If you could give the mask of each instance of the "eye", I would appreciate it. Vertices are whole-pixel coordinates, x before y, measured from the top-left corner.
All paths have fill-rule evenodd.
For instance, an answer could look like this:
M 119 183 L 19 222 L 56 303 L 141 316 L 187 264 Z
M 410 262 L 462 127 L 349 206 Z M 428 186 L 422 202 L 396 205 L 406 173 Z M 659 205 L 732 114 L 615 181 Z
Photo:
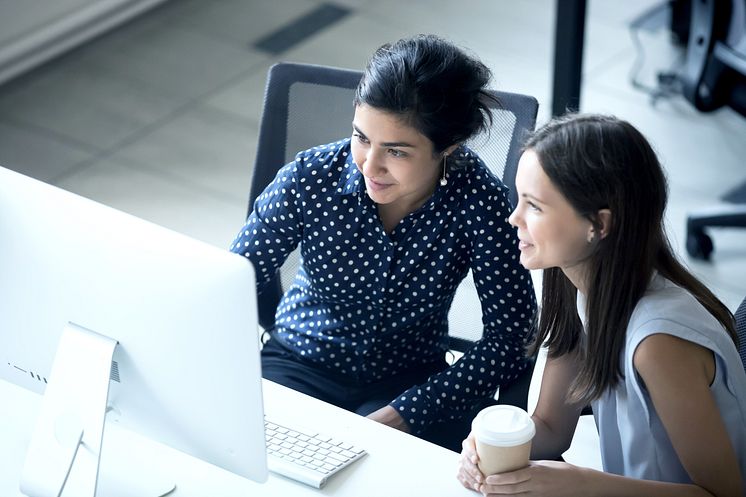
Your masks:
M 530 201 L 527 201 L 527 203 L 531 209 L 532 210 L 537 212 L 541 212 L 541 208 L 534 203 Z
M 398 149 L 393 149 L 393 148 L 387 150 L 390 155 L 397 158 L 402 158 L 407 156 L 408 154 Z
M 355 132 L 354 131 L 353 136 L 361 143 L 368 144 L 369 142 L 369 140 L 364 136 L 359 133 Z

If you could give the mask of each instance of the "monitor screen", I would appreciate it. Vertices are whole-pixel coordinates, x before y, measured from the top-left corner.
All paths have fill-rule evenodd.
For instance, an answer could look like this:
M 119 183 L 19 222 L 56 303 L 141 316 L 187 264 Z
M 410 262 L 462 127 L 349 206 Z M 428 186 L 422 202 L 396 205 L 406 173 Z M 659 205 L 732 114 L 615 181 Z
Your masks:
M 115 345 L 112 362 L 104 352 L 105 372 L 83 375 L 98 377 L 104 373 L 106 422 L 118 425 L 251 480 L 262 481 L 267 477 L 254 271 L 247 259 L 0 167 L 0 378 L 42 394 L 56 386 L 65 408 L 50 407 L 56 431 L 71 418 L 74 426 L 91 415 L 88 398 L 77 400 L 82 389 L 69 364 L 96 364 L 91 358 L 98 355 L 73 339 L 61 340 L 63 329 L 105 338 Z M 79 463 L 73 461 L 69 474 L 68 482 L 74 479 Z M 33 462 L 28 458 L 23 473 L 34 474 Z M 43 427 L 38 426 L 33 436 L 44 440 Z M 63 348 L 68 351 L 68 360 L 63 360 Z M 41 410 L 48 407 L 45 395 Z M 105 428 L 102 450 L 106 451 Z

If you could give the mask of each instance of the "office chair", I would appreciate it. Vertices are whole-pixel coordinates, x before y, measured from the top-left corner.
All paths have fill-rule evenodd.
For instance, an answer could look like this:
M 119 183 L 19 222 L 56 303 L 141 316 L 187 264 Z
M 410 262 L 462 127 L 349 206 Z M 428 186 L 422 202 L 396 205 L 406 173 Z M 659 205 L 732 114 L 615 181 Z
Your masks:
M 291 63 L 278 63 L 270 68 L 265 92 L 264 105 L 260 126 L 257 151 L 250 192 L 247 215 L 251 213 L 255 200 L 272 180 L 279 169 L 294 158 L 296 153 L 318 145 L 338 140 L 351 134 L 351 124 L 354 112 L 353 97 L 362 73 L 350 70 L 315 65 Z M 517 199 L 514 184 L 521 144 L 525 132 L 533 130 L 539 104 L 534 97 L 502 92 L 493 92 L 502 106 L 494 112 L 494 121 L 489 136 L 479 136 L 467 144 L 475 150 L 511 190 L 510 198 L 514 205 Z M 473 322 L 473 316 L 481 317 L 481 307 L 472 278 L 468 275 L 460 286 L 451 308 L 449 319 L 449 348 L 462 353 L 481 337 L 482 321 Z M 291 285 L 299 265 L 299 249 L 289 256 L 279 272 L 259 297 L 258 309 L 260 325 L 267 331 L 274 326 L 275 311 L 285 289 Z M 533 370 L 533 361 L 528 370 L 500 394 L 500 403 L 509 403 L 526 408 L 528 390 Z
M 699 0 L 691 2 L 690 32 L 684 69 L 680 75 L 684 95 L 698 110 L 706 112 L 728 105 L 746 117 L 746 0 Z M 746 182 L 722 197 L 734 205 L 704 209 L 689 215 L 687 221 L 687 251 L 691 257 L 708 260 L 714 248 L 711 238 L 705 232 L 705 227 L 746 227 Z
M 739 352 L 745 371 L 746 369 L 746 299 L 745 297 L 735 313 L 736 327 L 739 340 Z

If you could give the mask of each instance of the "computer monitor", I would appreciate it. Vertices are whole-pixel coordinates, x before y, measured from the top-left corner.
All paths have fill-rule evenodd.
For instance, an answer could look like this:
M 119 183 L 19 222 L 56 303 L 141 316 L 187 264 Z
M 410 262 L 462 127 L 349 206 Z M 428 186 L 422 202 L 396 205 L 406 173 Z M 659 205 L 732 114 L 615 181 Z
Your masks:
M 265 481 L 267 473 L 254 271 L 248 259 L 0 167 L 0 378 L 44 395 L 24 470 L 22 490 L 26 495 L 44 495 L 63 484 L 66 495 L 93 495 L 95 491 L 104 408 L 107 424 L 113 423 L 253 481 Z M 143 495 L 141 490 L 118 489 L 124 495 Z M 142 479 L 135 474 L 128 479 L 133 485 Z

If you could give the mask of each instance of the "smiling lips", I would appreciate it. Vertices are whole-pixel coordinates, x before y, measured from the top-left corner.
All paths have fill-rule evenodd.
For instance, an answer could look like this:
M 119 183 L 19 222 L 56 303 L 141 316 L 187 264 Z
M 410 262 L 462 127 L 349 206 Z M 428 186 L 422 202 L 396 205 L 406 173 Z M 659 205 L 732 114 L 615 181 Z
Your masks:
M 375 192 L 383 191 L 384 190 L 394 185 L 390 184 L 380 183 L 368 178 L 366 178 L 366 182 L 368 186 L 369 189 Z
M 519 250 L 524 250 L 532 247 L 534 245 L 522 240 L 519 240 Z

